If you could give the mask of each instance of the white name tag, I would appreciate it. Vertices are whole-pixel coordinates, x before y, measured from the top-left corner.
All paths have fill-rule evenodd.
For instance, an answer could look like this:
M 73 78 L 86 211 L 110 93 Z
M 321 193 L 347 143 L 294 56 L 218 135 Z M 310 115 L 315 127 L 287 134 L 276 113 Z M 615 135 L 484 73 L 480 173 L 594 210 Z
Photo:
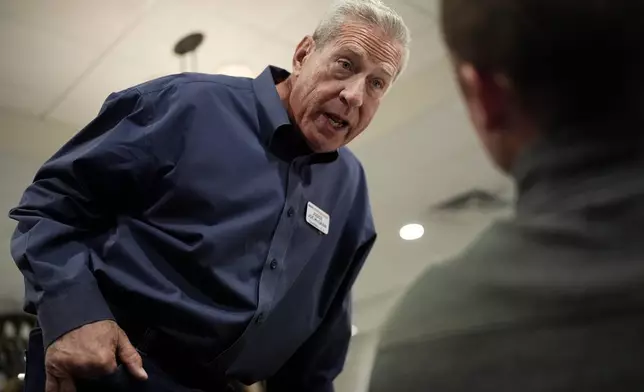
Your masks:
M 330 216 L 325 212 L 321 209 L 309 201 L 307 205 L 306 215 L 306 219 L 307 223 L 314 227 L 322 233 L 326 235 L 329 231 L 330 221 Z

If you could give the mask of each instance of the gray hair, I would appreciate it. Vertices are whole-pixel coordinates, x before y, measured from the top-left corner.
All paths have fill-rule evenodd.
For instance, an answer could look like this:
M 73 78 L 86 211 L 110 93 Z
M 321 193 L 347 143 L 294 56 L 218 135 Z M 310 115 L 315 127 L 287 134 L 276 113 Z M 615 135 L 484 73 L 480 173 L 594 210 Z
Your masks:
M 313 39 L 319 47 L 323 47 L 337 37 L 343 25 L 349 20 L 360 20 L 381 29 L 384 33 L 394 41 L 400 43 L 403 47 L 403 56 L 401 65 L 398 74 L 401 74 L 407 63 L 409 55 L 409 48 L 411 40 L 411 35 L 401 16 L 392 9 L 379 0 L 336 0 L 331 7 L 316 29 L 313 35 Z

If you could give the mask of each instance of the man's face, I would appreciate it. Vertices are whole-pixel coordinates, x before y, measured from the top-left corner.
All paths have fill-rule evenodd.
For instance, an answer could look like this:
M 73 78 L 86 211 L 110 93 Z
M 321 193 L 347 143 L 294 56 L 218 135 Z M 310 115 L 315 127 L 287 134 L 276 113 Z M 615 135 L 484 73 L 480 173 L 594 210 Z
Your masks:
M 331 152 L 346 144 L 364 131 L 374 116 L 385 93 L 393 82 L 399 70 L 403 56 L 403 48 L 380 31 L 366 23 L 347 21 L 336 39 L 328 43 L 322 48 L 317 48 L 311 37 L 306 37 L 299 45 L 294 56 L 291 93 L 289 99 L 289 111 L 304 135 L 310 148 L 316 152 Z

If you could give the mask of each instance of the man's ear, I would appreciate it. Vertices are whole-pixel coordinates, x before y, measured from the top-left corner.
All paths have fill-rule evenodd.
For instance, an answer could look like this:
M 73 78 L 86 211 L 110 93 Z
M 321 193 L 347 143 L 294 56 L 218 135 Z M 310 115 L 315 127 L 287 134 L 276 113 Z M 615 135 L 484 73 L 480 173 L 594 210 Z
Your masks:
M 304 64 L 308 59 L 310 55 L 315 49 L 315 42 L 311 36 L 305 36 L 300 42 L 296 48 L 292 61 L 292 75 L 298 76 Z
M 509 107 L 508 108 L 510 93 L 508 80 L 500 74 L 489 74 L 484 72 L 480 72 L 476 67 L 469 63 L 462 63 L 457 66 L 458 79 L 464 94 L 471 118 L 475 126 L 479 131 L 494 132 L 498 132 L 504 130 Z

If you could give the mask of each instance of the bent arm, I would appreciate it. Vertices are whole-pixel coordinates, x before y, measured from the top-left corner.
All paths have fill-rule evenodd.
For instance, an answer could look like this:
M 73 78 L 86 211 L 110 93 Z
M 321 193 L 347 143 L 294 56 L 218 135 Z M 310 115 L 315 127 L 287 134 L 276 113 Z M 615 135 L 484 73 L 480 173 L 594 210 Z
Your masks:
M 135 88 L 110 95 L 96 119 L 75 136 L 39 170 L 33 182 L 26 190 L 18 206 L 11 210 L 9 215 L 18 222 L 11 244 L 12 256 L 24 276 L 26 289 L 25 310 L 36 314 L 44 334 L 45 347 L 62 335 L 85 324 L 101 320 L 112 319 L 112 315 L 102 295 L 92 272 L 93 244 L 100 235 L 104 235 L 114 223 L 118 213 L 133 207 L 144 183 L 144 175 L 150 171 L 153 161 L 147 147 L 147 136 L 151 131 L 144 120 L 148 118 L 141 95 Z

